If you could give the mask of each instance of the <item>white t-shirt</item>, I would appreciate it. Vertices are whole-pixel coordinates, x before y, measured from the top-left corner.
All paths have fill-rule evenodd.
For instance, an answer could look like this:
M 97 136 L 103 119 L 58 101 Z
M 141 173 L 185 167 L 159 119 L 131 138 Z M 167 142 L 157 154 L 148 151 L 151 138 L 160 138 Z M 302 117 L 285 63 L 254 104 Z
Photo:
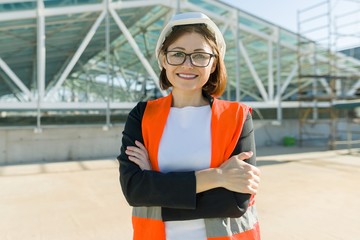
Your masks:
M 158 155 L 158 163 L 161 172 L 173 172 L 199 170 L 209 168 L 211 160 L 211 109 L 209 105 L 196 107 L 189 106 L 182 108 L 171 108 L 160 143 Z M 194 220 L 178 221 L 169 221 L 165 222 L 166 240 L 206 240 L 206 232 L 203 218 Z

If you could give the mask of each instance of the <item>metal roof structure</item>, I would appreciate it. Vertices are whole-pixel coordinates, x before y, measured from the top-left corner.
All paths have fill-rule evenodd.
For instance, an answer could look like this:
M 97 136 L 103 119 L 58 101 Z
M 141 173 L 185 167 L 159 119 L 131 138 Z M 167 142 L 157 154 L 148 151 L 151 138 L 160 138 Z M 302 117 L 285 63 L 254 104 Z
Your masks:
M 295 108 L 299 106 L 297 99 L 299 85 L 297 81 L 298 61 L 298 34 L 294 33 L 234 7 L 217 0 L 47 0 L 0 0 L 0 111 L 36 111 L 39 119 L 42 112 L 49 111 L 80 110 L 93 111 L 104 110 L 108 114 L 115 110 L 129 110 L 139 101 L 158 97 L 167 93 L 159 89 L 158 79 L 159 71 L 154 55 L 154 49 L 160 32 L 167 20 L 177 12 L 192 11 L 202 11 L 217 23 L 225 37 L 227 48 L 225 59 L 228 75 L 228 86 L 223 98 L 247 103 L 254 108 Z M 351 76 L 351 81 L 339 82 L 342 94 L 349 98 L 355 98 L 360 88 L 360 60 L 335 52 L 331 54 L 337 59 L 337 70 L 343 74 Z M 310 59 L 303 59 L 302 71 L 312 73 L 314 69 Z M 317 74 L 325 73 L 324 66 L 317 64 L 316 69 Z M 318 62 L 328 63 L 325 55 L 318 54 Z M 299 51 L 312 51 L 311 48 L 303 48 Z M 323 89 L 328 88 L 324 82 Z M 310 81 L 301 83 L 307 85 Z
M 360 47 L 357 47 L 353 48 L 347 49 L 340 51 L 343 53 L 347 55 L 357 59 L 360 60 Z

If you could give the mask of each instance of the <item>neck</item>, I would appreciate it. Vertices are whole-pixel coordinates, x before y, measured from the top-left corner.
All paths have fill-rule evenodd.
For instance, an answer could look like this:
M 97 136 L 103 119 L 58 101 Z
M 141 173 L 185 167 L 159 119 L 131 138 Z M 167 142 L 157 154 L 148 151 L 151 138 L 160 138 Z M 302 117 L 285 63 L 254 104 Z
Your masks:
M 203 106 L 209 104 L 206 98 L 203 96 L 201 91 L 193 92 L 185 92 L 187 93 L 181 92 L 181 93 L 175 90 L 175 92 L 173 89 L 172 94 L 172 107 L 177 107 L 179 108 L 189 106 L 195 106 L 195 107 L 199 106 Z

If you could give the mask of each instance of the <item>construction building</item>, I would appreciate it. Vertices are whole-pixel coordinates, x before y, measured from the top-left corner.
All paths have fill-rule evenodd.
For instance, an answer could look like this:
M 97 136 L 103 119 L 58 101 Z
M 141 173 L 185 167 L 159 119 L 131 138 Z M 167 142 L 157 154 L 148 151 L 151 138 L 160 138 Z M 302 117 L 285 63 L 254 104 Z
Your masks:
M 218 0 L 57 0 L 0 0 L 0 141 L 4 147 L 0 151 L 0 164 L 19 160 L 25 152 L 35 149 L 46 150 L 38 147 L 45 142 L 52 150 L 52 140 L 58 146 L 67 141 L 60 153 L 34 154 L 34 158 L 46 160 L 45 154 L 52 160 L 81 158 L 109 153 L 107 137 L 112 141 L 119 141 L 122 126 L 128 112 L 138 102 L 159 97 L 168 94 L 159 88 L 158 79 L 159 69 L 155 60 L 154 50 L 159 33 L 166 23 L 176 12 L 201 11 L 214 20 L 224 34 L 227 45 L 225 60 L 228 74 L 228 86 L 222 98 L 234 101 L 241 101 L 253 107 L 258 145 L 280 144 L 285 136 L 294 139 L 301 144 L 325 144 L 332 148 L 345 144 L 359 144 L 358 110 L 360 95 L 360 60 L 338 47 L 343 38 L 352 38 L 360 46 L 360 21 L 347 23 L 341 22 L 351 15 L 360 16 L 360 1 L 323 1 L 298 12 L 298 33 L 288 30 Z M 85 156 L 78 150 L 93 145 L 103 147 L 103 151 L 91 152 Z M 354 4 L 355 8 L 348 8 L 349 12 L 336 15 L 336 10 L 343 4 Z M 351 26 L 351 33 L 341 31 Z M 320 8 L 313 16 L 312 10 Z M 104 143 L 94 142 L 95 138 Z M 11 151 L 19 151 L 14 155 Z

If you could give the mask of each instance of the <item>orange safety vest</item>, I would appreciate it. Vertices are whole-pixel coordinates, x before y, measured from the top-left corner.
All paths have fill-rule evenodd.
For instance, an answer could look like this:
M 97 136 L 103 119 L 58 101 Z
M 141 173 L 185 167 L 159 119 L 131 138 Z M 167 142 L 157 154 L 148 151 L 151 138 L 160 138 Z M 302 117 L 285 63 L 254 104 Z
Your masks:
M 246 105 L 236 102 L 232 102 L 214 99 L 212 106 L 211 132 L 212 146 L 211 155 L 211 160 L 210 167 L 214 168 L 219 166 L 230 157 L 239 139 L 247 114 L 251 109 Z M 239 218 L 216 218 L 204 219 L 207 236 L 207 240 L 260 240 L 260 234 L 256 211 L 254 204 L 254 199 L 252 195 L 247 211 Z M 163 131 L 165 126 L 172 102 L 172 96 L 170 93 L 168 96 L 147 102 L 146 108 L 142 120 L 142 132 L 144 144 L 148 151 L 149 157 L 153 170 L 159 171 L 158 160 L 158 150 Z M 134 231 L 134 240 L 166 240 L 165 231 L 165 225 L 161 218 L 161 207 L 133 207 L 133 213 L 132 220 Z

